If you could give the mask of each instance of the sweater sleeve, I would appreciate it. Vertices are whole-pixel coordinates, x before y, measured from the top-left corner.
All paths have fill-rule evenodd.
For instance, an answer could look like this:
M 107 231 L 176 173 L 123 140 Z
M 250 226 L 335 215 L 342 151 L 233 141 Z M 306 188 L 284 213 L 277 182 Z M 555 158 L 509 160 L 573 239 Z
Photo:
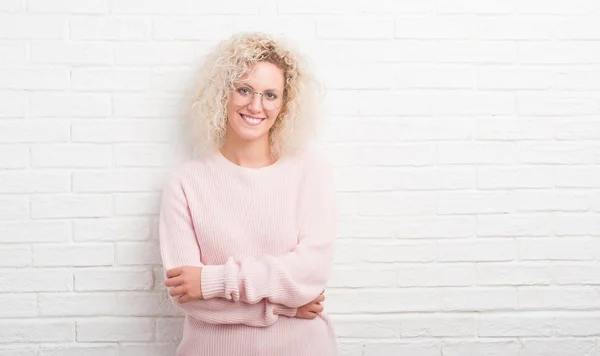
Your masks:
M 333 173 L 328 161 L 320 156 L 310 156 L 317 159 L 309 159 L 299 188 L 298 211 L 298 243 L 293 251 L 281 256 L 265 256 L 259 259 L 247 258 L 237 261 L 230 257 L 224 265 L 206 266 L 202 272 L 202 290 L 205 299 L 216 297 L 256 304 L 265 298 L 271 302 L 296 308 L 310 302 L 324 290 L 330 273 L 334 255 L 334 241 L 337 233 L 338 221 L 337 201 Z
M 159 236 L 160 248 L 164 271 L 181 266 L 203 266 L 200 260 L 200 250 L 190 214 L 186 196 L 177 172 L 173 172 L 164 187 L 162 197 L 159 220 Z M 267 300 L 257 301 L 257 304 L 250 304 L 219 298 L 179 303 L 176 297 L 170 296 L 171 302 L 188 315 L 202 321 L 215 324 L 244 324 L 259 327 L 265 327 L 274 324 L 280 315 L 291 317 L 295 316 L 297 309 L 271 303 Z

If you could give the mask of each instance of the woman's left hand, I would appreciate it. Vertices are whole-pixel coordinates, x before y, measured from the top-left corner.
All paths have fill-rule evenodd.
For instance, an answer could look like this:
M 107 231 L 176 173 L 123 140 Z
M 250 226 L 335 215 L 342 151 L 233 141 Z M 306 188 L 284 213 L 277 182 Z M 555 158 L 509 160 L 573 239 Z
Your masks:
M 190 266 L 183 266 L 168 270 L 166 274 L 167 278 L 164 284 L 168 287 L 174 287 L 169 292 L 171 296 L 179 296 L 178 303 L 183 303 L 191 301 L 203 299 L 201 284 L 202 267 Z

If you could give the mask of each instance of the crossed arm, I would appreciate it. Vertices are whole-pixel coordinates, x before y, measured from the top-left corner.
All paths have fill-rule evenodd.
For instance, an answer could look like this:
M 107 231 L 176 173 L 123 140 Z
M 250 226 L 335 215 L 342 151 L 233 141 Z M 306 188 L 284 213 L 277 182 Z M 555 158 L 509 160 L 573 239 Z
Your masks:
M 201 292 L 199 298 L 182 303 L 175 297 L 171 297 L 172 301 L 188 314 L 206 322 L 225 324 L 235 324 L 240 323 L 253 326 L 269 326 L 276 322 L 280 315 L 292 317 L 296 314 L 297 308 L 309 303 L 324 290 L 331 269 L 337 225 L 337 209 L 332 175 L 325 165 L 308 170 L 300 191 L 298 216 L 299 222 L 299 243 L 293 251 L 281 256 L 266 256 L 262 258 L 248 258 L 238 261 L 231 258 L 223 265 L 201 265 L 200 253 L 192 223 L 185 194 L 180 182 L 175 176 L 164 188 L 159 227 L 162 259 L 168 278 L 167 283 L 181 277 L 182 266 L 192 266 L 201 267 Z

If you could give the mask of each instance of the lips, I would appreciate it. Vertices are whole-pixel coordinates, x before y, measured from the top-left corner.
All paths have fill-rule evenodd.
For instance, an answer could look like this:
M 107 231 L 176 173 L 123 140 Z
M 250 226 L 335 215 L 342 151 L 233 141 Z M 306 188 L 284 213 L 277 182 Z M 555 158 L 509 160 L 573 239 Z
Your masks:
M 265 118 L 251 116 L 249 115 L 240 114 L 245 123 L 251 126 L 256 126 L 260 124 L 264 119 Z

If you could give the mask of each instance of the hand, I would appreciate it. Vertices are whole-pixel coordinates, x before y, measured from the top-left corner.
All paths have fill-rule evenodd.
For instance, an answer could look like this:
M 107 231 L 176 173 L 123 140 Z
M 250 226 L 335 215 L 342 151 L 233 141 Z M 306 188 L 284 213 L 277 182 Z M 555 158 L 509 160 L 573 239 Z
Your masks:
M 168 287 L 174 287 L 169 292 L 171 296 L 179 296 L 178 303 L 183 303 L 203 299 L 201 284 L 201 279 L 202 267 L 190 266 L 183 266 L 168 270 L 166 276 L 169 278 L 165 280 L 165 285 Z
M 324 308 L 320 303 L 325 301 L 324 290 L 319 296 L 312 301 L 298 308 L 295 317 L 305 319 L 313 319 L 317 317 L 318 313 L 323 312 Z

